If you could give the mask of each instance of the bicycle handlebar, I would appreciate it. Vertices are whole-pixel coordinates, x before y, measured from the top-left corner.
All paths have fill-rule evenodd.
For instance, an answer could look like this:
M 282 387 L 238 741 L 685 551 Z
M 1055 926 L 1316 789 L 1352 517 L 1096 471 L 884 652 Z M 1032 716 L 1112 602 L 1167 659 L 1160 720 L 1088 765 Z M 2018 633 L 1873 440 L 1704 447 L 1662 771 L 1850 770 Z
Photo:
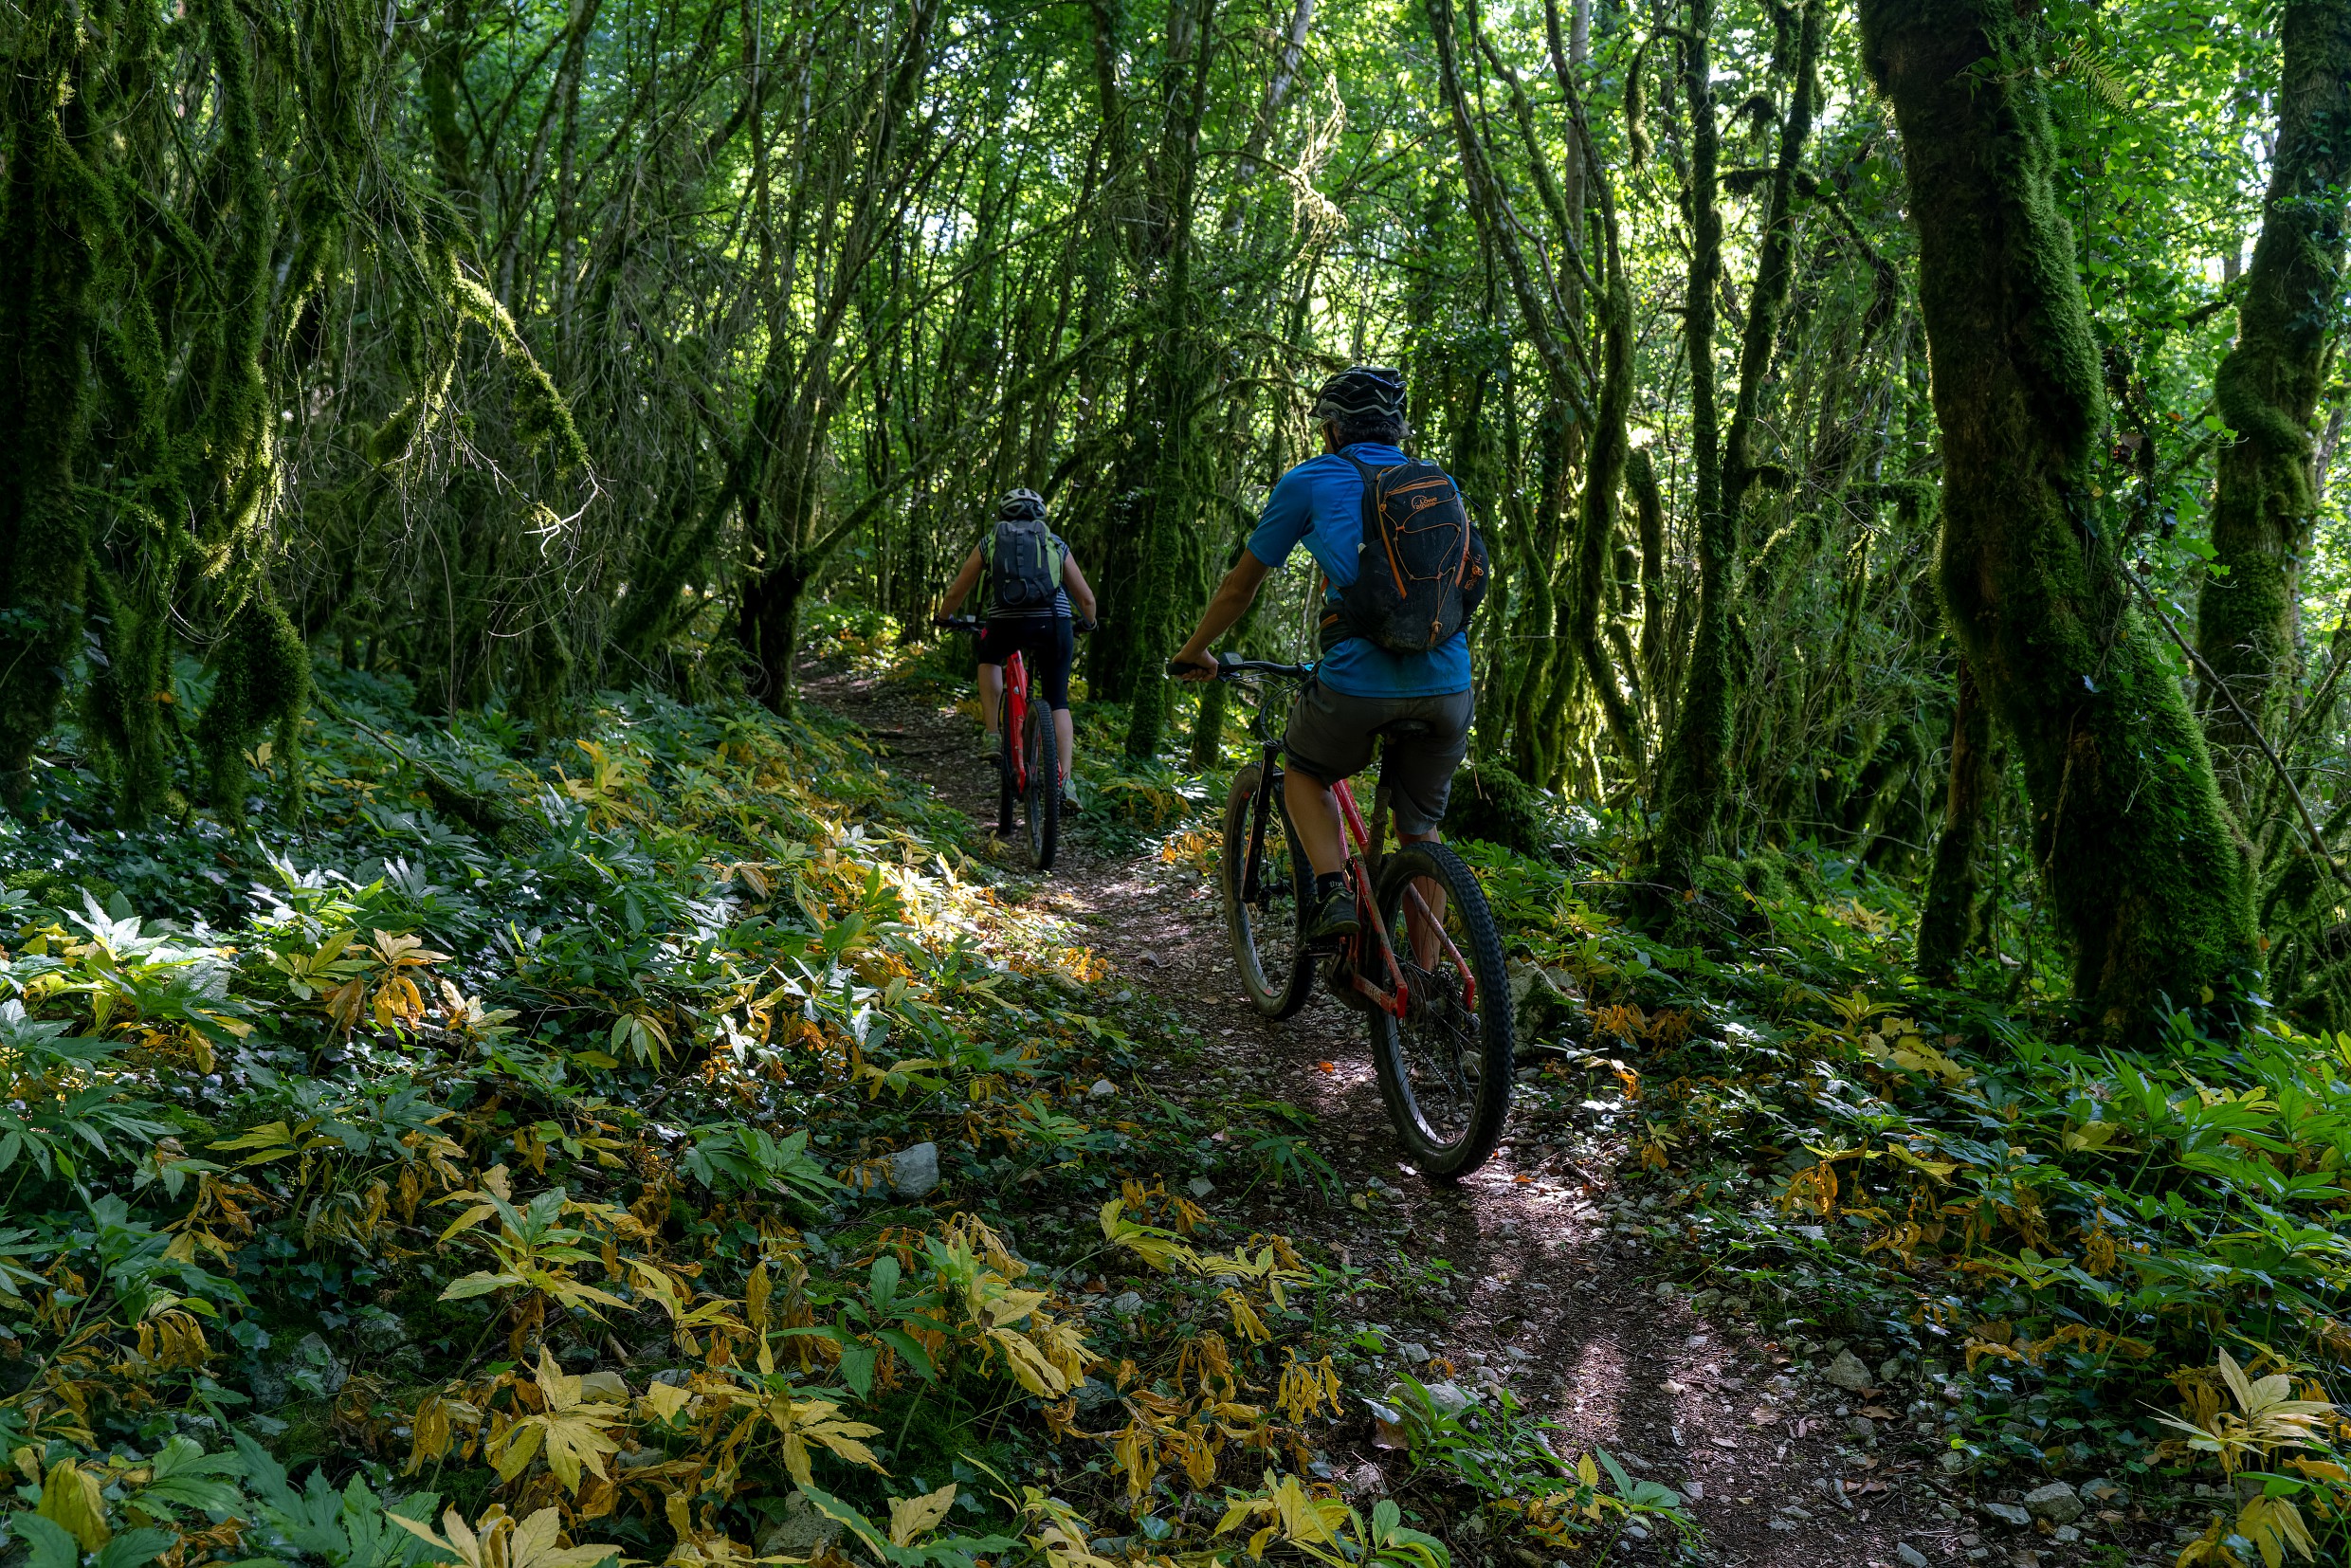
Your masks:
M 1217 655 L 1217 680 L 1231 680 L 1245 675 L 1258 674 L 1303 682 L 1312 678 L 1313 666 L 1244 659 L 1228 651 Z M 1177 667 L 1171 661 L 1171 669 Z
M 946 629 L 975 633 L 984 632 L 988 624 L 985 620 L 969 616 L 934 616 L 934 624 Z M 1093 631 L 1099 626 L 1095 620 L 1073 616 L 1073 632 L 1082 634 Z

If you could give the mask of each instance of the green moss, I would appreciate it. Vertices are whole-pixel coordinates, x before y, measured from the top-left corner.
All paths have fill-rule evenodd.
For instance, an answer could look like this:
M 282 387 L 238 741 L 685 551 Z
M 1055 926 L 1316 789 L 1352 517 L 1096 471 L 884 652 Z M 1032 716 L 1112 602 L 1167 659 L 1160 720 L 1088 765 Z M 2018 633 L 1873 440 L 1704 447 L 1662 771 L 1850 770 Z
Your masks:
M 249 781 L 248 751 L 262 738 L 302 708 L 310 689 L 309 653 L 297 629 L 265 588 L 258 589 L 233 615 L 214 654 L 215 684 L 194 733 L 205 761 L 213 807 L 231 823 L 242 822 Z
M 1537 859 L 1557 860 L 1560 839 L 1552 801 L 1504 765 L 1476 761 L 1456 775 L 1442 827 L 1448 837 L 1482 840 Z
M 1775 905 L 1816 902 L 1825 896 L 1815 866 L 1799 856 L 1776 851 L 1735 857 L 1715 855 L 1702 858 L 1694 867 L 1693 884 L 1697 889 L 1736 909 L 1747 909 L 1751 904 Z
M 2097 538 L 2088 491 L 2090 444 L 2104 418 L 2102 370 L 2071 251 L 2070 228 L 2051 195 L 2052 139 L 2039 75 L 2014 66 L 2034 55 L 2036 18 L 1998 0 L 1865 0 L 1861 12 L 1867 65 L 1894 104 L 1921 250 L 1919 298 L 1934 360 L 1933 392 L 1945 459 L 1941 577 L 1951 626 L 2020 762 L 2032 813 L 2032 848 L 2075 959 L 2073 989 L 2110 1031 L 2151 1038 L 2163 1010 L 2223 995 L 2254 962 L 2249 870 L 2224 811 L 2205 743 L 2161 652 L 2140 623 L 2112 552 Z
M 1665 575 L 1664 502 L 1652 457 L 1646 447 L 1631 451 L 1626 465 L 1626 487 L 1633 502 L 1639 541 L 1642 620 L 1640 649 L 1644 685 L 1653 691 L 1662 684 L 1668 653 L 1668 599 Z
M 1631 296 L 1612 243 L 1608 283 L 1602 314 L 1603 381 L 1579 511 L 1567 630 L 1629 775 L 1638 777 L 1645 770 L 1645 744 L 1639 715 L 1624 693 L 1622 681 L 1638 673 L 1617 671 L 1600 633 L 1620 486 L 1630 454 L 1628 427 L 1634 380 L 1632 349 L 1633 324 Z
M 63 8 L 40 7 L 20 26 L 5 92 L 6 185 L 0 195 L 0 792 L 13 802 L 27 787 L 32 751 L 52 723 L 81 643 L 86 562 L 86 522 L 75 492 L 74 458 L 87 407 L 88 291 L 96 266 L 88 236 L 90 209 L 103 199 L 72 143 L 65 116 L 81 117 L 76 18 Z
M 1740 354 L 1739 379 L 1728 428 L 1719 433 L 1712 350 L 1722 230 L 1717 173 L 1720 137 L 1706 41 L 1711 20 L 1711 0 L 1690 0 L 1690 39 L 1684 46 L 1685 90 L 1691 120 L 1689 198 L 1693 233 L 1692 259 L 1686 293 L 1686 334 L 1692 373 L 1691 424 L 1700 574 L 1697 623 L 1672 738 L 1662 774 L 1660 820 L 1648 855 L 1667 882 L 1691 880 L 1695 863 L 1714 852 L 1732 787 L 1728 760 L 1743 673 L 1735 629 L 1736 567 L 1746 501 L 1759 483 L 1776 480 L 1778 470 L 1759 460 L 1757 435 L 1765 386 L 1794 278 L 1795 200 L 1803 152 L 1811 134 L 1818 48 L 1826 17 L 1821 4 L 1807 5 L 1798 21 L 1798 46 Z
M 103 879 L 34 866 L 7 873 L 3 883 L 8 888 L 31 894 L 44 907 L 63 912 L 81 913 L 85 892 L 104 908 L 118 894 L 115 884 Z
M 118 825 L 127 830 L 139 828 L 163 803 L 172 784 L 171 628 L 152 576 L 124 587 L 102 566 L 90 574 L 92 607 L 102 664 L 96 662 L 82 695 L 82 720 L 98 769 L 114 791 Z
M 1999 780 L 1990 717 L 1973 674 L 1962 662 L 1954 712 L 1943 822 L 1936 845 L 1917 938 L 1917 965 L 1921 974 L 1931 979 L 1946 979 L 1981 935 L 1980 875 L 1986 817 Z

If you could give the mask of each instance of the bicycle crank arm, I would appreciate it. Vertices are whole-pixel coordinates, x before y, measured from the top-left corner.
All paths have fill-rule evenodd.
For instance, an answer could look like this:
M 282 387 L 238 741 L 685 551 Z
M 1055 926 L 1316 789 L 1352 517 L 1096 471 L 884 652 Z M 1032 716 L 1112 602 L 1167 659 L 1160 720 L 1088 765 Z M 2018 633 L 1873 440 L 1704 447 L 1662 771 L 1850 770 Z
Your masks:
M 1408 986 L 1400 979 L 1393 993 L 1383 992 L 1365 979 L 1358 971 L 1351 973 L 1350 978 L 1353 988 L 1366 997 L 1382 1012 L 1399 1019 L 1403 1018 L 1409 1006 L 1410 998 Z

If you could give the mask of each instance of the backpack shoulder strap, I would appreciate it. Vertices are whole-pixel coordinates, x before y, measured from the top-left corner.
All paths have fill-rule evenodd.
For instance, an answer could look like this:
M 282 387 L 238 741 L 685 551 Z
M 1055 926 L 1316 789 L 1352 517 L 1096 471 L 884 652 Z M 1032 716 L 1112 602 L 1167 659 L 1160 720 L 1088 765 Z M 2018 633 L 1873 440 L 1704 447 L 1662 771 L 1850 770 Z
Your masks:
M 1359 476 L 1363 488 L 1362 520 L 1367 539 L 1376 518 L 1378 493 L 1378 483 L 1380 472 L 1358 459 L 1350 451 L 1342 449 L 1336 454 L 1352 466 Z

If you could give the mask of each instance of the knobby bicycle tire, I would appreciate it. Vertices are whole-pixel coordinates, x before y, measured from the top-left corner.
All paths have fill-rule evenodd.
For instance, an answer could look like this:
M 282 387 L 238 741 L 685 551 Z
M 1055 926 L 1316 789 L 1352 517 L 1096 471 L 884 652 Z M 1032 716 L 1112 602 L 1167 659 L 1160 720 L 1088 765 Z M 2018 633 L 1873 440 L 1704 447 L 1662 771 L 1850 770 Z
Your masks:
M 1056 727 L 1050 707 L 1032 704 L 1028 711 L 1023 753 L 1027 775 L 1023 807 L 1032 866 L 1040 871 L 1051 869 L 1057 851 L 1059 821 L 1060 777 Z
M 996 760 L 999 781 L 996 836 L 1009 839 L 1012 831 L 1016 798 L 1014 737 L 1012 733 L 1011 692 L 1008 688 L 999 704 L 999 746 Z
M 1297 869 L 1304 861 L 1277 790 L 1268 804 L 1261 863 L 1261 897 L 1254 906 L 1242 898 L 1252 816 L 1262 777 L 1262 764 L 1252 763 L 1240 770 L 1231 786 L 1225 818 L 1220 882 L 1235 964 L 1245 994 L 1260 1015 L 1278 1020 L 1295 1015 L 1312 995 L 1312 957 L 1299 939 L 1300 887 Z
M 1451 1180 L 1477 1169 L 1500 1143 L 1510 1103 L 1514 1067 L 1513 1024 L 1504 952 L 1489 907 L 1473 873 L 1455 852 L 1441 844 L 1406 844 L 1386 852 L 1377 886 L 1379 916 L 1412 994 L 1404 1020 L 1378 1010 L 1370 1018 L 1371 1046 L 1378 1083 L 1393 1123 L 1420 1173 L 1436 1179 Z M 1407 887 L 1424 876 L 1442 887 L 1448 905 L 1444 925 L 1476 981 L 1476 1010 L 1467 1010 L 1451 957 L 1439 948 L 1431 970 L 1418 968 L 1404 916 Z

